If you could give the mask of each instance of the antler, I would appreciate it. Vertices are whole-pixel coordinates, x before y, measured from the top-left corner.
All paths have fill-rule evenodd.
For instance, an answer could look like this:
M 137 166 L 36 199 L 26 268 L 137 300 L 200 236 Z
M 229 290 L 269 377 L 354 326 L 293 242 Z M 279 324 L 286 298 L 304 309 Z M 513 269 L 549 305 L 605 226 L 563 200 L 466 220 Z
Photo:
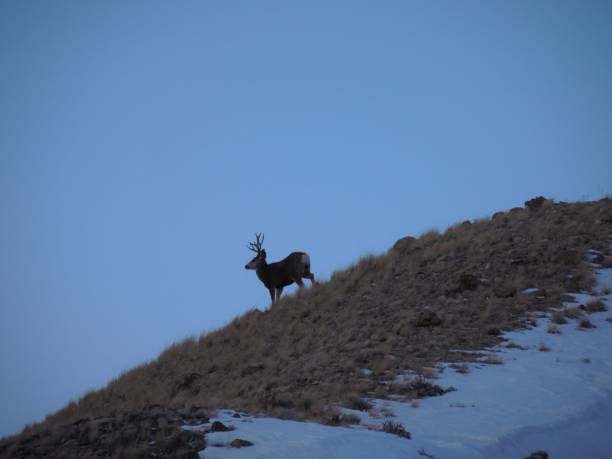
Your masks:
M 251 242 L 248 246 L 249 250 L 253 251 L 257 253 L 260 253 L 262 249 L 262 245 L 264 240 L 264 236 L 263 233 L 258 233 L 260 234 L 256 234 L 256 240 L 255 242 Z M 260 239 L 261 236 L 261 241 Z

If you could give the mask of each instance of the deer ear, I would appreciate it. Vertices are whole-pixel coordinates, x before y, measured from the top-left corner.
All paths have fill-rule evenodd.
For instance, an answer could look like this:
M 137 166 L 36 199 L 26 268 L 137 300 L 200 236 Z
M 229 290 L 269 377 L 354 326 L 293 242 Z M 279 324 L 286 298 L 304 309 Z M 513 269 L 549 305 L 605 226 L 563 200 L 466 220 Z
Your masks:
M 265 250 L 264 248 L 261 252 L 262 255 L 264 259 L 265 259 L 267 255 Z

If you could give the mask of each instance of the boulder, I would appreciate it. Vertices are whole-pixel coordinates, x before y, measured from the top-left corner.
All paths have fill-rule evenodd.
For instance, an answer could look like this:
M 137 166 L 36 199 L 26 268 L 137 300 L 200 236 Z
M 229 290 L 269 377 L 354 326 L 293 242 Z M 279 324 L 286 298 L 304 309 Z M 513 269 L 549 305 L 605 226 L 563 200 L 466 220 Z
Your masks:
M 224 432 L 232 430 L 224 424 L 219 421 L 215 421 L 211 426 L 211 432 Z
M 237 448 L 248 447 L 253 445 L 253 443 L 247 440 L 241 439 L 235 439 L 230 443 L 230 447 L 235 448 Z
M 393 251 L 400 252 L 400 253 L 409 250 L 412 245 L 416 239 L 414 237 L 408 236 L 407 236 L 396 241 L 392 248 Z
M 547 201 L 547 199 L 541 196 L 537 197 L 529 200 L 524 203 L 527 208 L 532 211 L 535 211 L 541 209 Z
M 548 453 L 544 452 L 546 451 L 538 450 L 525 457 L 524 459 L 548 459 Z

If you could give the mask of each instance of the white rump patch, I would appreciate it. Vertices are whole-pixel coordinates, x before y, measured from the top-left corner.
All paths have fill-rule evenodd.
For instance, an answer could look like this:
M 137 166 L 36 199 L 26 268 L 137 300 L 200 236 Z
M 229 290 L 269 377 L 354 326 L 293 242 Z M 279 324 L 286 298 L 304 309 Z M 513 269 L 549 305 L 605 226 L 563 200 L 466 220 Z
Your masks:
M 302 263 L 306 266 L 310 266 L 310 258 L 308 254 L 306 253 L 305 252 L 302 256 Z

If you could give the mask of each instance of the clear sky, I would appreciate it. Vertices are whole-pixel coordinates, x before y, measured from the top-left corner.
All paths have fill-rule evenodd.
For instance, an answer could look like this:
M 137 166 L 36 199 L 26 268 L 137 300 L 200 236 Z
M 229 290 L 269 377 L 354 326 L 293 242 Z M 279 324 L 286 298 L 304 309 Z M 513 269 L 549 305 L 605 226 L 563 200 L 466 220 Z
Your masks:
M 12 433 L 157 354 L 174 341 L 214 329 L 254 306 L 267 307 L 268 292 L 244 265 L 252 256 L 245 246 L 257 231 L 264 231 L 269 259 L 279 259 L 296 249 L 310 252 L 314 274 L 323 279 L 365 254 L 383 252 L 399 238 L 521 205 L 527 199 L 541 194 L 561 200 L 595 199 L 612 192 L 612 1 L 316 1 L 298 2 L 36 1 L 4 0 L 0 2 L 0 412 L 0 434 Z

